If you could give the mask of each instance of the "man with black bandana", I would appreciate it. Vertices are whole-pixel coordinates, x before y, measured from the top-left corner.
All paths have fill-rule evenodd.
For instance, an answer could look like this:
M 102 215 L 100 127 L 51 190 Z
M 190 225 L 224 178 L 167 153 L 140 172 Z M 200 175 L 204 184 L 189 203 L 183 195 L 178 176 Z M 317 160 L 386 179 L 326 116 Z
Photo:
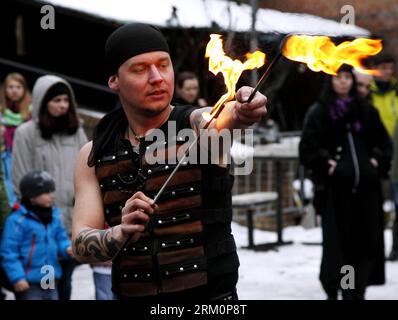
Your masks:
M 196 299 L 237 299 L 236 287 L 239 263 L 231 230 L 232 211 L 231 206 L 231 190 L 233 181 L 227 165 L 186 163 L 175 175 L 156 204 L 152 200 L 177 164 L 171 162 L 150 164 L 144 154 L 151 144 L 146 138 L 155 129 L 160 129 L 167 139 L 159 142 L 159 153 L 169 154 L 170 150 L 180 148 L 185 142 L 168 135 L 169 123 L 175 123 L 177 132 L 183 129 L 193 129 L 196 133 L 205 125 L 201 114 L 206 110 L 188 106 L 175 108 L 170 104 L 174 90 L 174 74 L 167 42 L 159 30 L 153 26 L 142 24 L 129 24 L 119 28 L 110 35 L 105 46 L 105 60 L 107 64 L 109 77 L 108 86 L 118 94 L 122 107 L 105 116 L 97 126 L 93 140 L 82 148 L 76 164 L 75 179 L 76 200 L 73 221 L 73 249 L 77 259 L 88 263 L 113 259 L 112 289 L 119 299 L 152 300 L 164 299 L 180 301 Z M 244 129 L 261 119 L 266 113 L 266 98 L 258 92 L 250 103 L 245 103 L 253 89 L 243 86 L 236 94 L 236 100 L 228 103 L 210 128 L 221 129 Z M 122 251 L 123 244 L 130 235 L 132 239 Z M 105 229 L 106 223 L 111 228 Z

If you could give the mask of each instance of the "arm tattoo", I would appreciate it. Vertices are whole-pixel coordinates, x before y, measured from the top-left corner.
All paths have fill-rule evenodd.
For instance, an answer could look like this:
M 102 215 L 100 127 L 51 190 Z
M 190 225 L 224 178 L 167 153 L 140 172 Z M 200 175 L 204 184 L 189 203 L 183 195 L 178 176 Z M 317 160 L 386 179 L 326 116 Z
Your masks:
M 118 251 L 122 244 L 117 241 L 114 236 L 114 228 L 103 230 L 86 228 L 81 231 L 76 238 L 73 244 L 75 251 L 79 258 L 83 262 L 106 261 L 111 259 Z

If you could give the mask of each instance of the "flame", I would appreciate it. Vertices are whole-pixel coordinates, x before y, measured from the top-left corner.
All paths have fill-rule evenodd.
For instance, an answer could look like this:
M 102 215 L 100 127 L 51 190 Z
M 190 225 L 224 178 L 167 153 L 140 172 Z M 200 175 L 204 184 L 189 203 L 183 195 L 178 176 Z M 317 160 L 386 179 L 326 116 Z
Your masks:
M 260 68 L 265 62 L 265 53 L 256 50 L 254 53 L 247 53 L 246 56 L 247 60 L 243 63 L 237 59 L 233 60 L 229 57 L 225 55 L 223 48 L 223 43 L 221 39 L 221 35 L 215 34 L 211 34 L 209 43 L 207 44 L 205 57 L 209 58 L 209 70 L 216 76 L 220 71 L 223 75 L 225 84 L 227 88 L 227 93 L 222 96 L 212 108 L 211 113 L 205 112 L 203 114 L 204 119 L 208 121 L 211 120 L 211 114 L 215 113 L 218 109 L 221 106 L 226 102 L 232 100 L 235 96 L 236 85 L 240 76 L 244 70 L 250 70 L 256 68 Z
M 346 41 L 336 46 L 329 37 L 322 36 L 292 35 L 287 39 L 283 48 L 282 53 L 288 59 L 300 62 L 306 63 L 310 69 L 317 72 L 322 71 L 332 75 L 336 75 L 338 70 L 342 64 L 346 64 L 350 65 L 363 73 L 377 75 L 378 71 L 366 69 L 361 62 L 364 58 L 375 55 L 382 50 L 382 44 L 380 39 L 371 39 L 359 38 L 352 41 Z
M 208 112 L 203 112 L 202 115 L 203 119 L 208 122 L 210 121 L 212 117 L 210 113 Z

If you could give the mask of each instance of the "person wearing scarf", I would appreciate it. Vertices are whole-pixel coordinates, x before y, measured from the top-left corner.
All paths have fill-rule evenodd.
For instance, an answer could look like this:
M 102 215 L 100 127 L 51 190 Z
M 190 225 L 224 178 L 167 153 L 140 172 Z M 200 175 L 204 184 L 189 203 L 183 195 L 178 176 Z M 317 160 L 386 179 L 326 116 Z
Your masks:
M 365 298 L 366 287 L 370 285 L 380 285 L 385 283 L 384 239 L 384 215 L 382 207 L 383 201 L 381 183 L 381 179 L 388 176 L 392 152 L 392 143 L 376 109 L 367 101 L 358 95 L 356 81 L 350 66 L 343 65 L 336 75 L 327 79 L 324 90 L 316 104 L 309 109 L 305 120 L 299 147 L 300 161 L 310 173 L 315 186 L 315 194 L 313 202 L 316 211 L 322 218 L 322 259 L 319 278 L 329 300 L 336 300 L 341 292 L 343 300 L 360 300 Z M 346 287 L 342 285 L 345 265 L 354 269 L 353 279 L 355 286 Z
M 12 184 L 11 172 L 12 150 L 14 135 L 17 127 L 30 118 L 30 109 L 31 95 L 26 81 L 23 75 L 18 73 L 11 73 L 6 76 L 3 86 L 0 91 L 0 122 L 2 139 L 5 147 L 1 150 L 1 163 L 3 174 L 3 179 L 6 189 L 9 206 L 13 206 L 17 199 Z
M 2 260 L 2 265 L 10 283 L 12 284 L 17 300 L 58 300 L 56 285 L 62 274 L 61 267 L 58 260 L 58 255 L 68 259 L 72 256 L 71 243 L 61 220 L 59 209 L 53 206 L 53 194 L 55 190 L 55 182 L 49 173 L 45 171 L 32 171 L 25 175 L 20 182 L 21 200 L 20 206 L 13 211 L 7 218 L 5 225 L 0 248 L 0 253 Z M 46 266 L 50 268 L 47 279 L 42 270 Z
M 12 166 L 12 177 L 14 189 L 20 194 L 19 182 L 23 175 L 32 170 L 45 170 L 53 176 L 57 187 L 54 193 L 54 203 L 61 211 L 62 220 L 70 238 L 72 233 L 72 214 L 74 199 L 73 172 L 75 163 L 79 150 L 88 140 L 77 114 L 77 104 L 73 89 L 67 81 L 57 76 L 51 75 L 46 75 L 37 79 L 33 88 L 32 101 L 32 119 L 17 128 L 14 140 Z M 62 259 L 61 264 L 63 272 L 59 284 L 59 296 L 61 300 L 70 300 L 72 285 L 72 274 L 77 262 L 70 259 Z

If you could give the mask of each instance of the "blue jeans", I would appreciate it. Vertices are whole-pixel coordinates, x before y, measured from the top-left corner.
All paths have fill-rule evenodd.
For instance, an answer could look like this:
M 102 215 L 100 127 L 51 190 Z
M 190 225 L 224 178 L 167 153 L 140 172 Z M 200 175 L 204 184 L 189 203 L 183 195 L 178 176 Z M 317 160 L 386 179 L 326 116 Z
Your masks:
M 103 274 L 95 272 L 93 272 L 93 275 L 95 287 L 95 299 L 98 300 L 114 300 L 114 296 L 112 291 L 111 289 L 112 283 L 112 279 L 111 275 Z
M 42 289 L 40 285 L 38 284 L 29 284 L 30 286 L 28 290 L 24 292 L 15 294 L 16 298 L 16 300 L 58 300 L 58 292 L 55 286 L 55 289 Z
M 12 207 L 17 200 L 17 198 L 13 188 L 13 186 L 11 174 L 11 166 L 12 156 L 10 152 L 9 151 L 5 151 L 1 153 L 1 162 L 3 174 L 4 182 L 6 189 L 7 195 L 9 202 L 10 207 Z

